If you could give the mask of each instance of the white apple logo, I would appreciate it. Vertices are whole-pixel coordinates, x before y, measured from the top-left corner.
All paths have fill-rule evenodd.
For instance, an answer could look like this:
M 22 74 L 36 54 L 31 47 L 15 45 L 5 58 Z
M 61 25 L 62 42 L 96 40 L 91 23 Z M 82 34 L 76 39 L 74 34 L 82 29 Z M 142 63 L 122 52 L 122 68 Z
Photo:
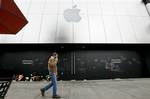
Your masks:
M 66 21 L 69 22 L 79 22 L 81 19 L 80 14 L 79 16 L 80 9 L 75 8 L 78 6 L 76 5 L 75 5 L 71 8 L 73 9 L 66 9 L 63 14 Z

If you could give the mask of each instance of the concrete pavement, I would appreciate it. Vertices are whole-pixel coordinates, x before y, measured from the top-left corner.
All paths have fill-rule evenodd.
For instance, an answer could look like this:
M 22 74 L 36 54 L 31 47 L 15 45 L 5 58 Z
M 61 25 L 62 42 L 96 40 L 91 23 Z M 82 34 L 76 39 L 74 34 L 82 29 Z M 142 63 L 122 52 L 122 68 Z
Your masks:
M 142 78 L 144 79 L 127 79 L 109 80 L 100 80 L 82 81 L 59 81 L 58 84 L 58 92 L 60 96 L 61 94 L 62 99 L 150 99 L 150 79 Z M 48 83 L 47 81 L 42 81 L 38 82 L 12 82 L 12 83 L 8 92 L 6 95 L 5 99 L 51 99 L 51 97 L 52 89 L 51 89 L 45 93 L 45 97 L 42 97 L 39 89 Z

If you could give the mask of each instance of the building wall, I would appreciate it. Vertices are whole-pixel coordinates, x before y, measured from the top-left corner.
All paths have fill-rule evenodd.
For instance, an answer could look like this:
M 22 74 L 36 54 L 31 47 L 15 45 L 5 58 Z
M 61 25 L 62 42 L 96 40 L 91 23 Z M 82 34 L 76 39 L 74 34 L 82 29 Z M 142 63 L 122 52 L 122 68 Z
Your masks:
M 149 27 L 150 23 L 150 18 L 145 7 L 144 3 L 140 0 L 15 0 L 16 3 L 28 20 L 30 22 L 16 35 L 0 35 L 0 43 L 150 43 L 150 29 Z M 75 3 L 80 10 L 80 15 L 83 19 L 77 23 L 69 23 L 65 20 L 63 16 L 63 12 L 65 9 L 72 8 L 72 5 L 75 5 Z
M 137 52 L 131 51 L 121 51 L 117 50 L 119 51 L 80 51 L 76 52 L 75 69 L 76 70 L 75 75 L 76 75 L 78 79 L 84 79 L 84 77 L 88 79 L 97 79 L 116 78 L 127 78 L 142 77 L 142 63 L 140 57 Z
M 61 79 L 67 79 L 65 80 L 72 79 L 76 79 L 80 80 L 85 79 L 103 79 L 124 78 L 129 78 L 142 77 L 143 68 L 145 68 L 141 60 L 141 58 L 139 54 L 135 51 L 128 51 L 116 50 L 118 51 L 112 50 L 107 51 L 97 50 L 88 50 L 84 51 L 80 50 L 73 50 L 75 51 L 63 52 L 59 52 L 59 58 L 58 69 L 59 77 L 61 77 Z M 22 73 L 26 76 L 30 76 L 31 73 L 35 72 L 40 75 L 46 76 L 48 74 L 47 65 L 48 57 L 50 53 L 51 52 L 43 51 L 24 51 L 22 52 L 6 52 L 1 55 L 1 66 L 4 70 L 13 72 L 17 74 L 22 74 Z

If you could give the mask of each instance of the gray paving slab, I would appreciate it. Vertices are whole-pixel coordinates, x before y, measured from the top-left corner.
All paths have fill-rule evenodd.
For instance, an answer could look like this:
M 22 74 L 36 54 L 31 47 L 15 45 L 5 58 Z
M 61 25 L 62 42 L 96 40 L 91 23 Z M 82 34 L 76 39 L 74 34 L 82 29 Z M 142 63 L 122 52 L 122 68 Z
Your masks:
M 58 81 L 58 93 L 61 95 L 62 99 L 150 99 L 150 79 L 146 78 L 142 79 L 129 79 L 111 80 L 103 80 L 77 81 Z M 48 83 L 47 81 L 41 81 L 39 82 L 12 82 L 12 83 L 8 92 L 6 95 L 5 99 L 53 99 L 51 98 L 52 94 L 52 89 L 51 89 L 45 93 L 45 97 L 42 97 L 39 89 Z

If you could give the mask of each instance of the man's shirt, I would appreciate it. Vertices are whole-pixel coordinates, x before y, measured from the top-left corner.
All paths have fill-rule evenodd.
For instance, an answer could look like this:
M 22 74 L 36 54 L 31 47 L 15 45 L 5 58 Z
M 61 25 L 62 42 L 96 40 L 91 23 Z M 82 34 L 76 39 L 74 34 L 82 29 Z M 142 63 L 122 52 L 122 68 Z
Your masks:
M 48 64 L 48 68 L 51 73 L 56 73 L 57 76 L 57 66 L 58 58 L 56 56 L 56 58 L 52 56 L 49 58 Z

